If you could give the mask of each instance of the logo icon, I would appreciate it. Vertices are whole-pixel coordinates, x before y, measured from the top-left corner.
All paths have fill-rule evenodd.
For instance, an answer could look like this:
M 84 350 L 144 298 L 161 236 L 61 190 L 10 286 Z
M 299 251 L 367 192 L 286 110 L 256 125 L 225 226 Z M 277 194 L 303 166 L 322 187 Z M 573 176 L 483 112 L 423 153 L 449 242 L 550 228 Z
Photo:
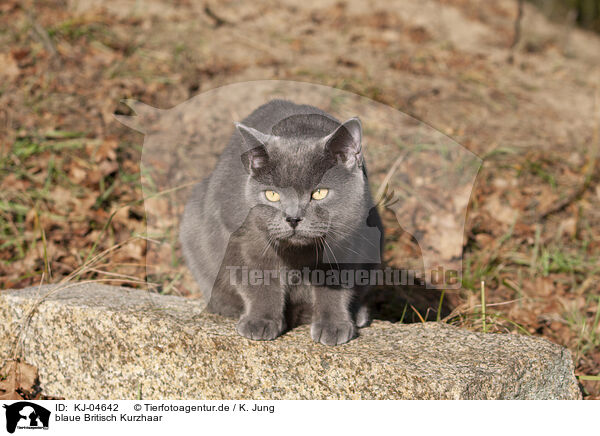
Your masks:
M 45 408 L 35 403 L 25 401 L 21 401 L 10 405 L 2 405 L 6 410 L 6 428 L 9 433 L 14 433 L 16 429 L 48 429 L 51 412 Z

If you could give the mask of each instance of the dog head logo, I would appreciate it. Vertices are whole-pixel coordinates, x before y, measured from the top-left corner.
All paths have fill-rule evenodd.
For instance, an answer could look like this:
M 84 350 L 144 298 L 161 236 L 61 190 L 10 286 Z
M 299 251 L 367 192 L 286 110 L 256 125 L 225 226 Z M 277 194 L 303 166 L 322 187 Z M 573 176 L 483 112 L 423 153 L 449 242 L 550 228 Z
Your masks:
M 14 433 L 16 429 L 48 429 L 51 412 L 43 407 L 37 404 L 30 402 L 22 401 L 8 405 L 4 405 L 6 417 L 6 428 L 9 433 Z

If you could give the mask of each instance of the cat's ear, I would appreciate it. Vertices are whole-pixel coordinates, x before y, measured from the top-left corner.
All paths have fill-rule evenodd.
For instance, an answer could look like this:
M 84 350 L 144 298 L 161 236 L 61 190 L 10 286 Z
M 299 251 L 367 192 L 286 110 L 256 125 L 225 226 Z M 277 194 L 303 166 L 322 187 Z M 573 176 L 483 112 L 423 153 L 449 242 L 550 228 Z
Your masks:
M 362 139 L 362 126 L 360 120 L 355 117 L 346 121 L 335 130 L 335 131 L 325 138 L 325 148 L 327 153 L 338 162 L 349 168 L 355 165 L 361 167 L 363 162 L 361 141 Z
M 269 157 L 265 147 L 266 143 L 268 142 L 269 136 L 257 130 L 239 123 L 235 123 L 236 128 L 242 137 L 247 150 L 240 156 L 245 169 L 249 172 L 254 174 L 267 166 Z
M 235 123 L 236 129 L 240 133 L 247 148 L 250 149 L 266 145 L 268 141 L 270 136 L 259 131 L 255 129 L 240 123 Z
M 255 175 L 259 172 L 267 167 L 269 159 L 268 155 L 264 146 L 259 146 L 242 153 L 241 157 L 242 163 L 245 169 L 251 174 Z

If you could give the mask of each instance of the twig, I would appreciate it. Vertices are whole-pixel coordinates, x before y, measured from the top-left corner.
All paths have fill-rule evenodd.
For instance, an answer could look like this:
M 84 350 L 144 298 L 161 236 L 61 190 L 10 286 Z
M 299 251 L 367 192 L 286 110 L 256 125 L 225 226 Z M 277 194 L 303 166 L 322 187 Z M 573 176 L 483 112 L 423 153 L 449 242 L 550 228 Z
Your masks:
M 38 23 L 35 17 L 31 11 L 26 15 L 30 23 L 35 34 L 38 38 L 42 44 L 49 53 L 52 61 L 56 66 L 60 65 L 60 58 L 57 50 L 53 42 L 45 28 Z
M 557 213 L 563 210 L 568 206 L 579 198 L 588 188 L 591 177 L 585 177 L 585 179 L 579 186 L 563 199 L 558 201 L 549 207 L 538 216 L 538 220 L 542 220 L 553 214 Z M 595 163 L 589 167 L 593 170 L 595 166 Z
M 517 45 L 521 37 L 521 25 L 523 16 L 523 12 L 524 0 L 517 0 L 517 8 L 518 6 L 517 16 L 514 23 L 514 31 L 513 40 L 510 47 L 512 49 Z
M 204 9 L 205 14 L 213 20 L 214 20 L 216 28 L 220 27 L 224 25 L 231 25 L 232 23 L 220 17 L 212 10 L 208 4 L 205 4 Z
M 140 281 L 139 277 L 132 276 L 118 273 L 114 273 L 95 268 L 91 268 L 90 267 L 89 272 L 95 272 L 101 274 L 102 274 L 113 277 L 135 281 Z M 152 282 L 146 281 L 147 284 L 156 286 L 159 284 Z
M 384 195 L 387 191 L 388 185 L 392 177 L 397 170 L 399 166 L 407 156 L 408 152 L 405 153 L 398 157 L 390 168 L 383 180 L 375 196 L 376 200 L 376 205 L 383 200 Z

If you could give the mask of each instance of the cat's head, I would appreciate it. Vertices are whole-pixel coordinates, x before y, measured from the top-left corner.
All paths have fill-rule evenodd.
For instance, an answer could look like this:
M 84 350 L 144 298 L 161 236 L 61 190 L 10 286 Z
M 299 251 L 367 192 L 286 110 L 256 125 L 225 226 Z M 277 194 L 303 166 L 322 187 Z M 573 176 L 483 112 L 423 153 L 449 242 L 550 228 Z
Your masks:
M 361 144 L 362 128 L 358 118 L 353 118 L 341 123 L 321 115 L 294 115 L 283 120 L 273 127 L 271 133 L 265 133 L 241 124 L 236 124 L 237 130 L 242 137 L 246 149 L 241 154 L 242 163 L 249 176 L 245 188 L 245 198 L 249 208 L 257 208 L 259 226 L 274 243 L 295 246 L 322 243 L 322 239 L 338 241 L 345 239 L 356 229 L 361 227 L 371 205 Z

